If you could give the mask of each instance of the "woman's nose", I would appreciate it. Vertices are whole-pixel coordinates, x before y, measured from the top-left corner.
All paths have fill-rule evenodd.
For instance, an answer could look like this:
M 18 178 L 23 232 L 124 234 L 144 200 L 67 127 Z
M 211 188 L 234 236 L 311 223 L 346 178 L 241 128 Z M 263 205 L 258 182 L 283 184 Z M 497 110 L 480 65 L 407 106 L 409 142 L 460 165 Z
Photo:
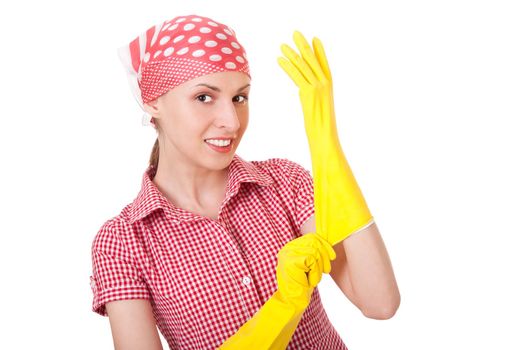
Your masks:
M 230 101 L 231 102 L 226 102 L 222 104 L 220 109 L 217 113 L 216 123 L 218 127 L 226 127 L 232 130 L 237 130 L 240 126 L 239 120 L 236 107 L 234 103 Z

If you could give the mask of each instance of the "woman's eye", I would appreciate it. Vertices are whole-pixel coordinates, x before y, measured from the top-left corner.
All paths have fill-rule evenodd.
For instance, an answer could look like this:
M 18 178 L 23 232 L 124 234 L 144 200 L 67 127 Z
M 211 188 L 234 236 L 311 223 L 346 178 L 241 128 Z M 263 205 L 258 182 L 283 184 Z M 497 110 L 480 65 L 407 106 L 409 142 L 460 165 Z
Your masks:
M 197 99 L 202 102 L 207 103 L 211 101 L 211 96 L 204 94 L 197 96 Z
M 244 104 L 245 103 L 248 101 L 248 97 L 247 96 L 239 95 L 235 97 L 234 96 L 234 101 L 237 102 Z

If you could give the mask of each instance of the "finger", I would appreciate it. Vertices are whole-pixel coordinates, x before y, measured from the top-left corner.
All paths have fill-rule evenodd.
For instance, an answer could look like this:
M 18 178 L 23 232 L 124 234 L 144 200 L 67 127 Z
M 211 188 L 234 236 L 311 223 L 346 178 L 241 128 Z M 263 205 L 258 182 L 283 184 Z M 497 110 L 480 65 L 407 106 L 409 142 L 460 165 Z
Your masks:
M 314 232 L 310 234 L 312 238 L 310 241 L 310 244 L 314 245 L 317 250 L 320 259 L 322 259 L 322 272 L 329 274 L 331 270 L 331 264 L 330 260 L 335 259 L 335 252 L 332 247 L 327 241 L 323 239 L 323 237 L 318 234 Z
M 290 242 L 290 247 L 299 255 L 303 255 L 307 258 L 311 257 L 315 259 L 316 265 L 306 264 L 312 269 L 317 267 L 320 273 L 330 273 L 331 269 L 330 257 L 330 252 L 325 245 L 320 236 L 313 232 L 312 232 Z M 328 248 L 332 249 L 331 247 L 328 243 Z M 309 262 L 312 260 L 304 260 Z
M 323 272 L 329 274 L 331 270 L 331 265 L 330 260 L 329 253 L 323 244 L 319 248 L 320 256 L 322 260 L 322 264 Z
M 315 75 L 318 81 L 322 81 L 326 79 L 324 72 L 314 52 L 304 37 L 299 31 L 295 31 L 293 37 L 294 41 L 302 56 L 303 60 L 305 60 L 309 66 L 311 70 Z
M 323 266 L 322 265 L 323 263 L 321 258 L 319 252 L 314 250 L 314 254 L 300 255 L 302 258 L 304 266 L 307 267 L 308 271 L 306 274 L 307 278 L 308 286 L 312 288 L 318 284 L 322 277 Z
M 322 264 L 322 260 L 317 260 L 313 267 L 312 268 L 308 273 L 308 279 L 309 285 L 312 289 L 313 288 L 318 285 L 318 284 L 322 278 L 322 273 L 323 269 Z
M 325 52 L 324 47 L 320 39 L 314 36 L 313 41 L 313 46 L 315 54 L 320 65 L 323 71 L 325 76 L 328 80 L 332 81 L 332 77 L 331 73 L 326 56 Z
M 336 258 L 336 254 L 332 246 L 329 241 L 324 238 L 323 236 L 316 232 L 311 232 L 306 234 L 299 238 L 289 242 L 291 244 L 297 244 L 305 246 L 312 246 L 318 248 L 323 247 L 324 251 L 326 251 L 328 256 L 329 260 L 332 260 Z
M 278 57 L 278 63 L 281 67 L 300 89 L 303 86 L 308 84 L 304 77 L 290 61 L 282 57 Z
M 322 236 L 316 233 L 316 235 L 320 242 L 321 242 L 328 253 L 330 260 L 334 260 L 336 257 L 336 253 L 331 244 Z
M 302 246 L 292 251 L 290 254 L 294 258 L 290 260 L 292 261 L 296 268 L 303 270 L 307 272 L 313 268 L 317 262 L 317 261 L 321 260 L 321 250 L 317 247 L 306 246 Z
M 312 266 L 311 265 L 311 269 L 317 269 L 321 275 L 325 270 L 326 268 L 326 264 L 330 265 L 329 264 L 329 260 L 326 253 L 321 247 L 316 247 L 315 256 L 316 260 L 316 264 Z
M 319 260 L 321 261 L 320 266 L 322 270 L 321 271 L 328 274 L 331 270 L 330 255 L 324 244 L 319 240 L 316 241 L 316 242 L 318 246 L 316 248 L 319 255 Z
M 290 47 L 286 44 L 281 44 L 281 50 L 283 54 L 297 69 L 309 83 L 313 83 L 319 80 L 312 71 L 310 67 L 307 62 Z
M 330 265 L 327 252 L 324 252 L 324 248 L 321 243 L 316 240 L 315 236 L 311 235 L 309 237 L 302 237 L 289 242 L 281 255 L 286 257 L 286 261 L 283 265 L 281 273 L 285 275 L 283 278 L 291 283 L 299 284 L 304 287 L 314 287 L 321 281 L 323 271 L 326 270 L 325 264 Z

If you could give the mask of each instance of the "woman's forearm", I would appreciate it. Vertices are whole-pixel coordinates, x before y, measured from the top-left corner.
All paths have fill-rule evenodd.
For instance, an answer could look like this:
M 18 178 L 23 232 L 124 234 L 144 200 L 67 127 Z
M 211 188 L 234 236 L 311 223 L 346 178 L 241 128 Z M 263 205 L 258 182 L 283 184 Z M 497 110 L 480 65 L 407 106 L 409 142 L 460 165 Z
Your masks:
M 374 223 L 364 229 L 353 234 L 344 240 L 343 242 L 353 294 L 358 301 L 361 311 L 368 317 L 376 319 L 387 319 L 392 317 L 398 309 L 400 302 L 400 295 L 389 256 L 379 231 L 376 224 Z

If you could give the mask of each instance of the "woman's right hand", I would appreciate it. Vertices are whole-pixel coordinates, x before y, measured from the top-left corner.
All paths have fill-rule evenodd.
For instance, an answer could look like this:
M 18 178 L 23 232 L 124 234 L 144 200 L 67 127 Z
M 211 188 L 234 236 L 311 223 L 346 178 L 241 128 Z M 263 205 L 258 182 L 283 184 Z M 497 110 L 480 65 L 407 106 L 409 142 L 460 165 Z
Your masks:
M 313 290 L 320 281 L 322 277 L 322 273 L 330 273 L 331 269 L 331 260 L 336 259 L 336 254 L 330 243 L 314 232 L 304 234 L 304 235 L 289 242 L 282 247 L 277 256 L 278 260 L 276 271 L 278 290 L 285 300 L 289 301 L 302 310 L 304 310 L 308 307 Z

